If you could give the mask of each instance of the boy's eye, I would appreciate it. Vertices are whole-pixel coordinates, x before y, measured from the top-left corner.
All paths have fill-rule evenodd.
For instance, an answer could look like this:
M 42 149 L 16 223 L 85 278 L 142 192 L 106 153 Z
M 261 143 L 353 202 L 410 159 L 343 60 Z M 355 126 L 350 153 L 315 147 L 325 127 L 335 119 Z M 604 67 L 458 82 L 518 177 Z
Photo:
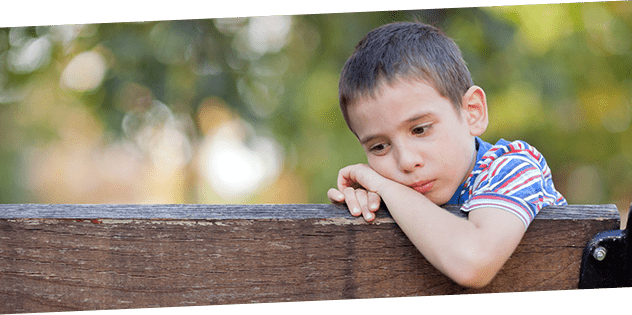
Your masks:
M 413 134 L 418 135 L 424 134 L 430 126 L 431 125 L 424 125 L 422 126 L 418 126 L 413 128 L 412 131 Z
M 385 144 L 377 144 L 370 147 L 370 151 L 375 153 L 379 153 L 385 150 L 386 146 Z

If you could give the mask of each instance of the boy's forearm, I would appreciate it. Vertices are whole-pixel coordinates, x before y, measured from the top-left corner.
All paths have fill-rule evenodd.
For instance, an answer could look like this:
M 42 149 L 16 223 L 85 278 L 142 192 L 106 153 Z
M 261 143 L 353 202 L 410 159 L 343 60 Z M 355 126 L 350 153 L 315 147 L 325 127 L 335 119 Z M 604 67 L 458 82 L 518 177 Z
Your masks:
M 481 230 L 474 222 L 463 219 L 453 215 L 433 203 L 423 195 L 403 185 L 393 182 L 382 186 L 379 192 L 394 219 L 410 240 L 423 255 L 430 262 L 438 269 L 456 282 L 466 286 L 481 286 L 490 281 L 506 260 L 499 261 L 490 250 Z
M 346 191 L 358 184 L 368 191 L 377 193 L 386 204 L 393 217 L 400 227 L 425 258 L 444 274 L 463 286 L 476 287 L 484 286 L 490 281 L 513 252 L 524 232 L 524 225 L 516 216 L 503 210 L 491 208 L 478 209 L 470 213 L 467 221 L 455 216 L 436 205 L 420 193 L 406 186 L 382 176 L 366 165 L 359 164 L 342 168 L 338 177 L 338 191 Z M 358 206 L 360 201 L 355 193 L 345 193 L 345 198 L 336 200 L 340 202 L 345 201 L 350 208 Z

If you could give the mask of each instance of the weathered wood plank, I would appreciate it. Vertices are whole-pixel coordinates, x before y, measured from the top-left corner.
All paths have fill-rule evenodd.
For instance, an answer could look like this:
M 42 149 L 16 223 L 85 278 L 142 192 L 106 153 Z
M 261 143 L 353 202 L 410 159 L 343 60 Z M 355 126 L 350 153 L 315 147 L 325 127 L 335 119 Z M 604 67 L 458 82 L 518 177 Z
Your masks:
M 299 301 L 494 292 L 506 292 L 573 289 L 577 287 L 581 254 L 586 242 L 597 232 L 619 228 L 618 214 L 614 206 L 577 206 L 546 208 L 533 222 L 520 245 L 492 283 L 482 290 L 464 289 L 443 276 L 422 257 L 384 210 L 374 224 L 366 224 L 362 219 L 352 218 L 345 208 L 331 205 L 279 205 L 239 206 L 177 205 L 0 205 L 0 313 L 44 312 L 267 302 Z M 102 219 L 100 224 L 75 219 Z
M 0 209 L 0 219 L 36 218 L 57 219 L 92 219 L 97 218 L 120 219 L 213 219 L 217 220 L 226 219 L 301 219 L 324 218 L 350 218 L 348 210 L 344 206 L 328 204 L 270 204 L 248 205 L 211 205 L 189 204 L 144 205 L 80 204 L 1 204 Z M 538 215 L 537 219 L 560 219 L 564 220 L 577 218 L 583 219 L 619 218 L 616 205 L 569 205 L 567 206 L 550 206 Z M 444 206 L 448 211 L 460 217 L 465 217 L 466 213 L 459 210 L 459 206 Z M 390 218 L 388 211 L 383 207 L 378 213 L 378 218 Z

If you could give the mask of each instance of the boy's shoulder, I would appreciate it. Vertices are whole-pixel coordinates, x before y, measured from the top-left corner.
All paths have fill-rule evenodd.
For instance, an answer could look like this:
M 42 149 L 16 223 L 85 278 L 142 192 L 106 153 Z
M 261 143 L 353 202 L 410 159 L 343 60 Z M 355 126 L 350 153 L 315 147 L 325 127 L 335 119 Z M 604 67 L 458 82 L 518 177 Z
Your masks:
M 483 170 L 484 169 L 488 169 L 496 164 L 502 164 L 497 166 L 503 166 L 501 165 L 510 161 L 508 160 L 515 160 L 514 163 L 520 163 L 519 161 L 521 160 L 528 163 L 536 163 L 538 167 L 550 174 L 550 170 L 542 154 L 537 149 L 526 142 L 521 140 L 509 141 L 502 139 L 498 140 L 494 145 L 487 143 L 479 138 L 476 139 L 479 141 L 479 150 L 477 158 L 477 163 L 475 168 Z M 506 161 L 503 163 L 498 163 L 501 161 Z
M 477 138 L 478 147 L 477 162 L 467 182 L 468 197 L 462 210 L 470 211 L 476 208 L 486 206 L 503 207 L 519 216 L 527 226 L 544 206 L 566 204 L 564 197 L 555 189 L 552 179 L 551 171 L 544 157 L 536 148 L 521 140 L 509 141 L 502 139 L 493 145 Z

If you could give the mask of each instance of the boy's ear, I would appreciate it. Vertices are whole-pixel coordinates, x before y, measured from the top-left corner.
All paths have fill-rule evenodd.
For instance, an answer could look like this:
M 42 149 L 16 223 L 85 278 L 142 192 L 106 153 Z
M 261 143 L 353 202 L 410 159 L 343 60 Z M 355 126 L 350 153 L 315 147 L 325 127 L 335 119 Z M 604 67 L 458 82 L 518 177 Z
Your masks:
M 464 95 L 462 101 L 462 106 L 461 110 L 462 118 L 466 121 L 469 126 L 470 132 L 472 136 L 480 136 L 486 129 L 488 125 L 488 115 L 486 97 L 485 93 L 482 88 L 472 85 Z

